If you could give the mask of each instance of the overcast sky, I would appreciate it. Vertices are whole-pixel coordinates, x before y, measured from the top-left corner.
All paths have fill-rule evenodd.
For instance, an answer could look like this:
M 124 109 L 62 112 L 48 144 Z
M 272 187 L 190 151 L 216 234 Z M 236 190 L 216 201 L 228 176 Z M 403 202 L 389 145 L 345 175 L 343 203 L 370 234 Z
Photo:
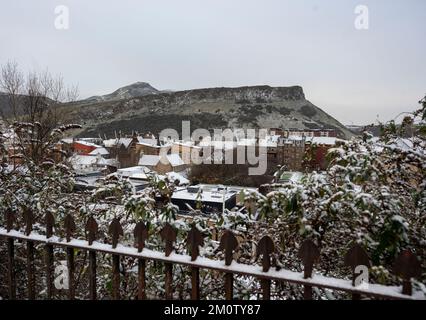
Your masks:
M 401 112 L 415 109 L 420 98 L 426 94 L 426 0 L 420 0 L 308 0 L 152 0 L 148 1 L 52 0 L 0 0 L 0 65 L 9 60 L 16 60 L 24 70 L 39 70 L 47 67 L 52 73 L 61 73 L 67 83 L 79 85 L 80 97 L 109 93 L 119 87 L 138 81 L 148 82 L 158 89 L 180 90 L 207 87 L 257 85 L 264 84 L 275 86 L 302 85 L 308 99 L 345 124 L 373 122 L 379 114 L 381 120 L 389 120 Z M 55 8 L 58 4 L 69 7 L 69 30 L 55 29 Z M 355 7 L 362 4 L 369 8 L 369 30 L 356 30 L 354 23 L 356 18 Z

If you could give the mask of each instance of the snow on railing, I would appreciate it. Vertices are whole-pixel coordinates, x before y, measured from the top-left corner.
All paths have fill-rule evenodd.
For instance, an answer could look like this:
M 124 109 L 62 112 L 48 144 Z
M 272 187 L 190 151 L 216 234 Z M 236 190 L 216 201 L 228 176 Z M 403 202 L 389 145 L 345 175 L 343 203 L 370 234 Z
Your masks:
M 66 239 L 53 236 L 54 217 L 49 213 L 45 216 L 46 236 L 32 231 L 33 219 L 32 214 L 27 212 L 24 217 L 26 222 L 25 232 L 13 230 L 14 218 L 12 213 L 6 214 L 6 228 L 0 227 L 0 237 L 7 238 L 8 254 L 8 277 L 9 299 L 16 299 L 16 283 L 14 265 L 14 239 L 27 241 L 27 261 L 28 295 L 29 299 L 35 299 L 35 274 L 34 265 L 35 243 L 45 243 L 47 296 L 50 300 L 53 296 L 53 247 L 61 247 L 66 248 L 68 268 L 68 299 L 75 299 L 74 272 L 74 249 L 87 250 L 89 254 L 89 297 L 96 300 L 96 253 L 112 254 L 112 294 L 114 299 L 119 299 L 120 283 L 119 265 L 121 256 L 138 258 L 138 299 L 145 299 L 145 261 L 150 260 L 165 263 L 165 295 L 167 299 L 173 299 L 173 265 L 177 264 L 191 267 L 191 299 L 200 299 L 199 269 L 215 270 L 225 274 L 224 284 L 225 296 L 228 300 L 233 299 L 233 285 L 234 275 L 252 276 L 260 280 L 263 298 L 270 299 L 271 280 L 304 285 L 304 299 L 312 299 L 312 287 L 324 288 L 352 293 L 352 299 L 359 299 L 361 295 L 389 299 L 403 299 L 410 300 L 425 299 L 424 293 L 419 291 L 412 292 L 411 279 L 421 275 L 421 265 L 417 258 L 408 250 L 403 252 L 396 260 L 394 270 L 403 280 L 403 287 L 363 283 L 356 286 L 357 266 L 371 266 L 368 257 L 363 248 L 358 245 L 353 246 L 345 256 L 345 264 L 353 269 L 353 281 L 324 276 L 313 273 L 313 267 L 321 254 L 313 241 L 307 240 L 300 246 L 299 255 L 305 270 L 301 273 L 288 270 L 271 268 L 271 256 L 275 250 L 273 240 L 268 236 L 264 236 L 258 243 L 256 256 L 262 258 L 262 266 L 244 264 L 233 261 L 233 253 L 240 243 L 231 231 L 225 231 L 220 240 L 219 250 L 224 251 L 225 261 L 199 257 L 199 247 L 204 245 L 203 236 L 195 226 L 188 232 L 187 243 L 191 255 L 173 253 L 173 245 L 176 240 L 176 232 L 170 224 L 166 224 L 160 234 L 165 244 L 165 253 L 144 248 L 148 230 L 143 222 L 138 222 L 134 230 L 135 247 L 119 245 L 119 237 L 124 235 L 119 219 L 114 219 L 109 227 L 112 245 L 95 241 L 99 226 L 93 217 L 89 217 L 86 224 L 86 240 L 72 238 L 76 228 L 72 215 L 68 215 L 64 221 Z

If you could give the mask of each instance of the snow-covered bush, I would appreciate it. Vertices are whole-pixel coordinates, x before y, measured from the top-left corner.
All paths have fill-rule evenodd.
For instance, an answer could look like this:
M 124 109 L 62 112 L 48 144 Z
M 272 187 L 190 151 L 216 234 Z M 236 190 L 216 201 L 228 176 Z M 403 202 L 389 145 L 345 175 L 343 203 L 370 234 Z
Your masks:
M 317 268 L 324 274 L 332 274 L 336 276 L 349 275 L 343 266 L 343 258 L 350 245 L 356 242 L 364 246 L 369 254 L 374 266 L 371 271 L 373 281 L 391 283 L 396 280 L 391 274 L 392 264 L 398 254 L 404 249 L 409 248 L 421 259 L 424 268 L 426 260 L 426 212 L 425 208 L 426 194 L 426 146 L 425 133 L 426 101 L 421 100 L 422 109 L 405 118 L 401 126 L 397 126 L 393 123 L 382 126 L 382 137 L 374 138 L 365 131 L 363 137 L 354 138 L 343 145 L 329 151 L 330 164 L 326 172 L 314 172 L 307 174 L 301 182 L 284 185 L 265 195 L 258 196 L 259 220 L 258 225 L 263 225 L 263 229 L 275 237 L 277 243 L 281 243 L 281 256 L 279 260 L 286 268 L 297 269 L 300 263 L 294 258 L 301 241 L 308 238 L 314 240 L 321 249 L 321 260 Z

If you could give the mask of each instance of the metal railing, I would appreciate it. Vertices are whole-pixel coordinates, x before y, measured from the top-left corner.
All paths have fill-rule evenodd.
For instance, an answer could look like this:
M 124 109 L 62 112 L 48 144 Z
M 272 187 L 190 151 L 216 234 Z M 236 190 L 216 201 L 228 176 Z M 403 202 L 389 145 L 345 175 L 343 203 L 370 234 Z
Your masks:
M 165 225 L 160 234 L 165 244 L 165 252 L 155 251 L 144 247 L 148 236 L 147 228 L 143 222 L 137 223 L 134 230 L 135 247 L 119 244 L 119 237 L 124 235 L 119 219 L 115 218 L 108 227 L 111 238 L 111 244 L 96 242 L 98 224 L 92 216 L 86 220 L 86 240 L 73 238 L 76 226 L 71 215 L 67 215 L 64 221 L 65 238 L 61 238 L 53 234 L 54 218 L 50 213 L 46 214 L 44 223 L 46 228 L 45 234 L 40 234 L 33 231 L 33 219 L 30 212 L 25 215 L 25 232 L 14 230 L 15 219 L 13 213 L 6 213 L 6 227 L 0 227 L 0 237 L 5 238 L 7 242 L 7 283 L 9 299 L 16 299 L 15 240 L 26 241 L 26 271 L 28 283 L 27 292 L 29 299 L 36 299 L 35 280 L 35 244 L 44 244 L 45 255 L 46 289 L 47 299 L 54 298 L 54 248 L 59 247 L 66 251 L 68 269 L 68 299 L 75 299 L 75 271 L 74 250 L 86 250 L 89 254 L 89 297 L 93 300 L 97 299 L 97 254 L 112 254 L 112 299 L 120 299 L 120 257 L 130 257 L 138 259 L 138 299 L 146 299 L 146 261 L 156 261 L 164 264 L 165 280 L 165 299 L 173 299 L 173 265 L 182 265 L 188 267 L 191 272 L 191 299 L 200 299 L 200 268 L 224 273 L 224 290 L 227 301 L 234 298 L 234 275 L 245 275 L 259 279 L 263 299 L 271 299 L 271 280 L 304 286 L 304 299 L 312 299 L 312 287 L 323 288 L 352 293 L 352 299 L 359 299 L 363 296 L 387 299 L 425 299 L 424 292 L 412 292 L 412 279 L 421 276 L 421 265 L 417 258 L 408 250 L 402 252 L 396 260 L 393 268 L 395 273 L 402 278 L 402 286 L 387 286 L 378 284 L 356 285 L 357 266 L 371 266 L 368 257 L 364 249 L 358 245 L 354 245 L 345 256 L 345 265 L 352 269 L 352 281 L 338 278 L 324 276 L 313 273 L 313 268 L 320 255 L 320 251 L 311 240 L 304 241 L 300 247 L 298 256 L 305 269 L 302 273 L 271 267 L 271 257 L 275 251 L 274 241 L 267 234 L 258 242 L 256 255 L 262 258 L 262 266 L 244 264 L 233 261 L 233 253 L 240 244 L 232 231 L 225 231 L 220 239 L 219 250 L 223 250 L 225 260 L 215 260 L 199 256 L 199 248 L 204 245 L 203 236 L 197 228 L 193 227 L 187 234 L 187 245 L 191 255 L 177 254 L 173 248 L 177 234 L 175 229 L 169 224 Z

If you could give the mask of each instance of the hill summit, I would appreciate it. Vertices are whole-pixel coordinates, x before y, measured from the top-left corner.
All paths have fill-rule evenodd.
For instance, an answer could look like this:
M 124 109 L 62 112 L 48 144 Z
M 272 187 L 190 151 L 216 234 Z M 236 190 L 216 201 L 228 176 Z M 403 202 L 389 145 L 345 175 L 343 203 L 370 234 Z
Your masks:
M 88 103 L 100 102 L 107 101 L 113 101 L 135 97 L 158 93 L 159 91 L 146 82 L 135 82 L 135 83 L 122 87 L 109 94 L 98 96 L 93 96 L 81 101 Z

